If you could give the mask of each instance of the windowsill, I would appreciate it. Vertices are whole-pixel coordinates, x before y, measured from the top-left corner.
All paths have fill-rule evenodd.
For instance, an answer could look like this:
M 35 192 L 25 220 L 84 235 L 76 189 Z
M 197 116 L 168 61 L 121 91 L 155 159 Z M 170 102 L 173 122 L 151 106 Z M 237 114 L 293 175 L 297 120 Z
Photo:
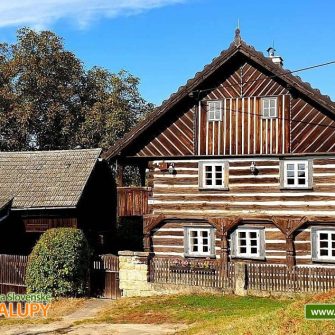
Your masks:
M 287 191 L 305 191 L 307 190 L 312 191 L 313 189 L 313 187 L 281 187 L 280 190 Z
M 335 259 L 320 259 L 312 258 L 312 262 L 317 263 L 330 263 L 334 264 L 335 263 Z
M 199 187 L 199 191 L 229 191 L 229 187 L 215 188 L 217 187 Z
M 217 119 L 213 120 L 207 120 L 207 122 L 219 122 L 223 120 L 221 119 Z
M 201 258 L 205 259 L 207 258 L 214 259 L 217 257 L 214 255 L 194 255 L 184 254 L 184 257 L 187 258 Z
M 264 256 L 255 257 L 249 256 L 239 256 L 241 255 L 237 256 L 231 255 L 231 258 L 234 259 L 250 260 L 264 260 L 267 258 Z

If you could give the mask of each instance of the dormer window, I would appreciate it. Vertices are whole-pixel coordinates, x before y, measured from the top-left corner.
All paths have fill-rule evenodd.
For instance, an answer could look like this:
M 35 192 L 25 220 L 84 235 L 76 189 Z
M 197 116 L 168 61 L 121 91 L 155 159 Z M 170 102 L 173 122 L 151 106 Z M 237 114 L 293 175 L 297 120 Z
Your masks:
M 261 105 L 262 109 L 261 114 L 263 118 L 276 118 L 277 116 L 277 98 L 275 97 L 271 97 L 269 98 L 262 98 L 261 101 Z
M 207 121 L 221 121 L 222 117 L 222 102 L 220 101 L 208 101 L 207 104 Z

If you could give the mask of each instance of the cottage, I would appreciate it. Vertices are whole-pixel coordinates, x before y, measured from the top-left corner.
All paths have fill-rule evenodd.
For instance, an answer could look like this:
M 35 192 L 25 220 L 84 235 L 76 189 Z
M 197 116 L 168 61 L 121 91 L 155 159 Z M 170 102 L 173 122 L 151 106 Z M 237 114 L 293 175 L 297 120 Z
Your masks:
M 49 228 L 60 227 L 77 227 L 84 230 L 93 245 L 98 245 L 98 236 L 113 231 L 114 213 L 113 209 L 115 205 L 113 201 L 113 179 L 107 163 L 100 158 L 101 149 L 87 149 L 85 150 L 39 151 L 27 152 L 0 152 L 0 245 L 1 253 L 25 253 L 29 252 L 40 234 Z
M 142 215 L 144 223 L 144 249 L 162 257 L 213 258 L 220 259 L 226 264 L 231 261 L 285 264 L 290 268 L 296 265 L 332 265 L 335 261 L 335 124 L 335 104 L 327 97 L 282 67 L 283 61 L 271 48 L 267 57 L 244 42 L 237 28 L 233 43 L 192 79 L 183 86 L 148 117 L 106 153 L 104 158 L 118 162 L 118 216 Z M 123 167 L 130 164 L 138 166 L 144 178 L 142 188 L 123 187 L 122 180 Z

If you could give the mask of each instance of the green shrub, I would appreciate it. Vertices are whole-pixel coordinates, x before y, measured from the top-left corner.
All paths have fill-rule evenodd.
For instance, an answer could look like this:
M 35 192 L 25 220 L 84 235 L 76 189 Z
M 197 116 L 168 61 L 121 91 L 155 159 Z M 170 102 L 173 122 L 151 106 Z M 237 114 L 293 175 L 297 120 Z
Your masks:
M 79 296 L 86 295 L 88 288 L 89 271 L 90 261 L 90 250 L 85 236 L 81 230 L 73 228 L 54 228 L 45 232 L 40 238 L 29 257 L 26 275 L 27 292 L 32 292 L 51 293 L 53 297 Z

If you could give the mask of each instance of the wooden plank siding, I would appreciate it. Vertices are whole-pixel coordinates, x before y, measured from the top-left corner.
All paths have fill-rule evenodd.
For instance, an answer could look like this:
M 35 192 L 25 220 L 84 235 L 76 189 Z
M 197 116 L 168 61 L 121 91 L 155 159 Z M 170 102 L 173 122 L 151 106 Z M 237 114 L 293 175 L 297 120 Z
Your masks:
M 181 156 L 190 155 L 194 154 L 194 111 L 195 110 L 191 109 L 182 114 L 177 120 L 169 124 L 153 139 L 148 143 L 141 148 L 135 155 L 139 157 L 156 156 Z
M 118 215 L 119 217 L 132 216 L 141 216 L 149 213 L 148 206 L 148 202 L 149 188 L 145 187 L 117 187 L 117 201 Z
M 232 155 L 283 154 L 291 152 L 297 153 L 314 152 L 333 152 L 335 148 L 335 122 L 301 96 L 292 96 L 289 90 L 279 83 L 278 79 L 270 77 L 264 72 L 252 65 L 244 62 L 233 73 L 221 78 L 217 78 L 212 89 L 198 101 L 194 100 L 194 105 L 190 108 L 178 111 L 180 116 L 171 118 L 157 134 L 141 146 L 133 155 L 139 157 L 171 157 L 201 155 L 219 156 Z M 277 97 L 277 118 L 264 119 L 261 114 L 261 100 L 265 97 Z M 222 101 L 222 121 L 213 121 L 207 122 L 207 101 Z
M 277 96 L 277 106 L 278 118 L 264 119 L 260 113 L 261 98 L 255 96 L 244 98 L 227 98 L 220 100 L 222 104 L 222 120 L 206 122 L 207 118 L 207 102 L 210 100 L 203 100 L 201 104 L 199 118 L 198 122 L 204 125 L 199 129 L 198 146 L 198 155 L 239 155 L 262 154 L 280 154 L 289 152 L 289 109 L 290 99 L 289 95 Z
M 76 228 L 78 227 L 78 222 L 77 218 L 73 217 L 67 218 L 69 217 L 43 217 L 35 218 L 37 217 L 29 218 L 25 217 L 27 218 L 23 218 L 23 220 L 25 227 L 26 232 L 43 232 L 51 228 L 67 227 Z
M 291 149 L 292 153 L 319 152 L 335 152 L 335 130 L 334 132 L 335 122 L 333 120 L 322 113 L 309 103 L 299 98 L 291 99 Z

